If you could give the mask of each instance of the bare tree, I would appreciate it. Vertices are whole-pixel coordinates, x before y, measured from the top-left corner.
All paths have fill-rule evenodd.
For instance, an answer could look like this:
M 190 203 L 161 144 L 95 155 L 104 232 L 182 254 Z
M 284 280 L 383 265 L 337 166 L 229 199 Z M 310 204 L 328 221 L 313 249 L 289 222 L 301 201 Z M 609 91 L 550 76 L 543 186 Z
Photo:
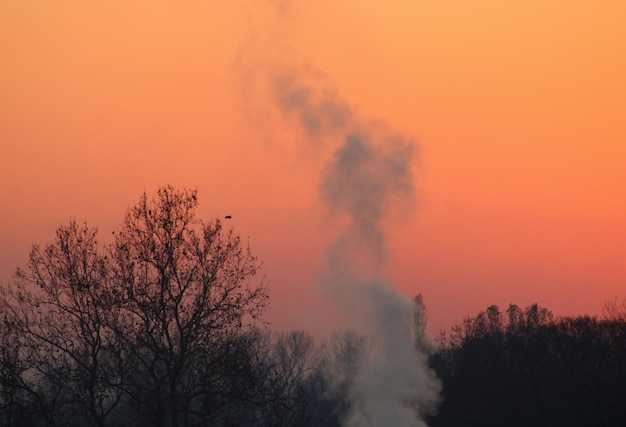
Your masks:
M 22 346 L 22 340 L 11 313 L 10 307 L 6 306 L 6 301 L 2 300 L 0 304 L 0 423 L 1 426 L 10 426 L 27 425 L 28 421 L 24 419 L 25 417 L 25 399 L 23 398 L 22 387 L 23 376 L 25 369 L 25 365 L 21 359 L 20 354 Z
M 44 247 L 34 244 L 26 269 L 18 269 L 14 283 L 0 290 L 0 313 L 4 318 L 0 328 L 2 332 L 0 410 L 7 425 L 16 425 L 16 413 L 33 413 L 33 423 L 52 425 L 139 425 L 172 426 L 206 424 L 212 419 L 224 419 L 225 408 L 244 408 L 242 401 L 251 400 L 260 380 L 258 355 L 253 352 L 258 346 L 257 320 L 267 307 L 268 291 L 263 279 L 257 278 L 260 263 L 233 232 L 224 230 L 220 220 L 206 224 L 196 218 L 197 195 L 195 191 L 177 190 L 169 186 L 160 189 L 152 200 L 145 195 L 128 211 L 110 246 L 102 247 L 97 240 L 97 230 L 74 222 L 58 229 L 55 242 Z
M 96 237 L 97 230 L 71 221 L 69 225 L 58 229 L 55 242 L 44 247 L 35 244 L 31 250 L 27 270 L 18 269 L 15 287 L 3 290 L 2 301 L 6 315 L 6 322 L 19 337 L 19 354 L 14 354 L 21 366 L 19 386 L 28 395 L 38 414 L 50 425 L 66 425 L 72 422 L 102 426 L 119 401 L 121 395 L 119 365 L 114 353 L 110 353 L 112 335 L 106 326 L 106 318 L 110 312 L 108 259 L 101 255 Z
M 616 297 L 614 300 L 608 301 L 604 304 L 602 312 L 605 319 L 614 320 L 626 320 L 626 298 L 620 300 Z
M 354 383 L 358 374 L 370 357 L 373 350 L 371 342 L 365 336 L 353 331 L 341 331 L 333 334 L 327 343 L 322 344 L 322 358 L 320 366 L 324 383 L 323 387 L 325 397 L 334 404 L 333 414 L 338 420 L 343 420 L 352 409 L 353 402 L 357 400 L 354 395 Z
M 265 363 L 266 368 L 265 381 L 267 397 L 266 401 L 265 426 L 306 426 L 311 421 L 309 411 L 315 393 L 313 375 L 319 364 L 319 358 L 314 343 L 313 337 L 307 332 L 301 330 L 277 333 L 271 343 Z
M 124 222 L 116 234 L 112 252 L 116 275 L 116 304 L 121 308 L 114 325 L 123 358 L 128 364 L 126 371 L 132 373 L 124 387 L 132 404 L 141 411 L 152 425 L 180 426 L 217 416 L 219 405 L 233 396 L 223 396 L 225 378 L 245 373 L 245 332 L 250 330 L 267 306 L 268 292 L 263 280 L 255 280 L 260 265 L 257 259 L 232 231 L 225 231 L 220 220 L 206 224 L 196 218 L 197 195 L 195 191 L 184 190 L 180 191 L 170 186 L 159 189 L 155 197 L 149 200 L 144 193 L 137 205 L 128 210 Z
M 436 345 L 428 336 L 426 330 L 428 319 L 426 307 L 423 301 L 423 296 L 419 294 L 413 298 L 413 334 L 414 344 L 416 351 L 422 352 L 427 355 L 433 354 L 436 350 Z

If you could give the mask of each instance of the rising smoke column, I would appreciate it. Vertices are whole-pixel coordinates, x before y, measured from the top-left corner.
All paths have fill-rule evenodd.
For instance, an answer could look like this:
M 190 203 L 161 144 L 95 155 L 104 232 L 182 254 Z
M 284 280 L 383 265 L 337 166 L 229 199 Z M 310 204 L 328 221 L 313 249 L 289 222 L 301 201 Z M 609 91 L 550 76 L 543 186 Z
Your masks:
M 399 212 L 407 211 L 413 206 L 415 198 L 414 178 L 412 173 L 415 145 L 411 140 L 391 131 L 383 124 L 364 121 L 339 95 L 322 72 L 309 65 L 298 65 L 280 56 L 266 66 L 269 76 L 270 95 L 287 120 L 302 131 L 301 143 L 320 148 L 320 152 L 334 151 L 322 171 L 319 186 L 320 199 L 327 207 L 331 215 L 347 221 L 346 229 L 327 247 L 323 278 L 321 284 L 325 296 L 336 309 L 350 314 L 362 327 L 360 331 L 370 339 L 373 349 L 370 355 L 361 365 L 349 388 L 350 411 L 342 422 L 345 427 L 403 427 L 424 426 L 423 416 L 435 408 L 439 399 L 440 383 L 427 364 L 427 356 L 422 349 L 416 347 L 412 318 L 414 305 L 396 289 L 385 273 L 387 258 L 384 227 Z M 295 2 L 290 0 L 271 0 L 283 21 Z M 255 71 L 262 61 L 255 61 Z M 281 41 L 274 40 L 275 45 L 282 45 Z
M 354 379 L 348 394 L 351 401 L 351 411 L 343 422 L 346 427 L 369 426 L 389 426 L 398 427 L 423 426 L 422 416 L 435 407 L 439 397 L 439 383 L 426 363 L 427 356 L 415 348 L 411 319 L 413 307 L 410 301 L 395 289 L 385 273 L 387 253 L 383 226 L 395 210 L 405 210 L 411 207 L 415 198 L 414 179 L 411 168 L 415 147 L 411 141 L 389 131 L 383 126 L 369 125 L 359 120 L 350 108 L 332 91 L 317 87 L 305 69 L 298 71 L 292 70 L 276 78 L 276 98 L 281 109 L 296 120 L 312 143 L 339 144 L 324 169 L 319 187 L 321 199 L 333 214 L 349 218 L 347 229 L 327 248 L 323 285 L 326 296 L 337 309 L 350 311 L 365 327 L 364 333 L 371 339 L 374 350 Z

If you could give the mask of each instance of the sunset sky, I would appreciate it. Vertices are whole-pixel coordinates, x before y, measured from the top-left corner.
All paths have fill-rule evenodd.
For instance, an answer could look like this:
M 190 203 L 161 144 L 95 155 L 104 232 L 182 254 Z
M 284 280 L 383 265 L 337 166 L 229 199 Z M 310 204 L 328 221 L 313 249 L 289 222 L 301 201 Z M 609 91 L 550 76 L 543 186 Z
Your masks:
M 32 243 L 53 241 L 56 228 L 74 218 L 99 228 L 105 243 L 129 206 L 164 184 L 198 189 L 201 218 L 232 215 L 231 224 L 261 259 L 272 293 L 269 319 L 275 329 L 303 328 L 317 332 L 332 330 L 334 317 L 320 296 L 318 284 L 325 249 L 341 227 L 320 200 L 318 182 L 335 146 L 332 142 L 321 148 L 303 142 L 305 136 L 290 117 L 280 112 L 269 83 L 276 70 L 299 69 L 315 75 L 363 120 L 378 123 L 417 142 L 417 155 L 412 167 L 417 195 L 413 210 L 392 215 L 385 224 L 389 256 L 388 273 L 405 296 L 423 293 L 433 334 L 492 304 L 522 306 L 536 302 L 561 315 L 599 314 L 605 302 L 626 295 L 626 1 L 357 0 L 109 1 L 0 1 L 0 284 L 8 284 L 17 266 L 24 266 Z

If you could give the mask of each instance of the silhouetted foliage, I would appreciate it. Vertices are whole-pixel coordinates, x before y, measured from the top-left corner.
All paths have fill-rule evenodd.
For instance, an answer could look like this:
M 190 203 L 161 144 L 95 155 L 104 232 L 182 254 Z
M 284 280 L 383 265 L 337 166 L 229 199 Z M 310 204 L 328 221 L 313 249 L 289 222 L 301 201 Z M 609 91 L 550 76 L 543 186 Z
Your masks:
M 22 340 L 18 330 L 9 310 L 10 308 L 3 304 L 0 308 L 0 316 L 3 316 L 0 325 L 0 425 L 5 426 L 25 426 L 29 425 L 33 422 L 28 415 L 27 400 L 24 395 L 22 384 L 24 371 L 26 370 L 25 364 L 20 356 L 22 345 Z
M 603 317 L 609 320 L 619 320 L 626 321 L 626 298 L 621 300 L 615 299 L 606 303 L 603 308 Z
M 54 243 L 33 246 L 25 269 L 18 269 L 13 283 L 0 289 L 0 426 L 150 426 L 339 427 L 361 404 L 362 370 L 379 351 L 370 339 L 355 332 L 337 333 L 319 347 L 304 330 L 271 334 L 259 320 L 268 306 L 268 291 L 263 279 L 257 278 L 260 262 L 232 231 L 225 230 L 220 219 L 207 223 L 196 218 L 197 192 L 167 187 L 160 188 L 152 199 L 144 195 L 127 213 L 109 246 L 98 244 L 97 229 L 71 221 L 58 229 Z M 441 383 L 435 378 L 425 378 L 433 387 L 432 399 L 423 402 L 416 393 L 405 398 L 422 414 L 430 414 L 429 426 L 626 426 L 626 302 L 607 303 L 604 318 L 583 316 L 558 318 L 536 304 L 522 309 L 512 304 L 503 312 L 493 305 L 441 335 L 437 346 L 425 333 L 427 316 L 420 294 L 413 299 L 412 346 L 428 360 L 443 384 L 443 401 L 435 414 L 434 407 Z
M 368 359 L 372 350 L 371 344 L 367 337 L 353 331 L 344 331 L 333 334 L 328 341 L 322 348 L 321 372 L 323 384 L 323 393 L 322 397 L 334 404 L 332 415 L 342 422 L 350 412 L 355 397 L 350 395 L 356 376 Z
M 412 299 L 413 307 L 413 331 L 414 345 L 416 350 L 422 352 L 427 355 L 433 354 L 437 348 L 435 343 L 428 336 L 426 332 L 427 322 L 428 324 L 427 312 L 422 295 L 418 294 Z
M 503 314 L 496 305 L 455 327 L 449 336 L 442 335 L 439 351 L 431 357 L 431 363 L 443 383 L 443 399 L 438 414 L 429 421 L 432 426 L 552 426 L 556 425 L 579 426 L 611 426 L 626 425 L 626 411 L 623 404 L 626 397 L 626 322 L 617 320 L 601 320 L 594 317 L 556 318 L 547 310 L 534 305 L 522 309 L 512 304 Z
M 262 280 L 254 280 L 260 264 L 232 231 L 224 231 L 220 220 L 206 224 L 195 217 L 196 191 L 180 191 L 169 186 L 160 189 L 152 200 L 145 195 L 129 210 L 111 245 L 105 248 L 97 242 L 97 229 L 73 222 L 58 229 L 55 242 L 44 247 L 34 244 L 26 270 L 18 269 L 14 284 L 1 290 L 0 306 L 2 317 L 1 388 L 0 405 L 2 425 L 17 425 L 28 416 L 29 424 L 62 425 L 127 425 L 174 426 L 207 425 L 212 420 L 223 419 L 232 408 L 253 400 L 259 384 L 263 383 L 252 343 L 256 340 L 255 322 L 267 307 L 268 293 Z
M 21 402 L 49 425 L 88 424 L 102 426 L 119 401 L 122 393 L 118 360 L 115 352 L 111 353 L 112 336 L 106 326 L 111 307 L 109 294 L 110 278 L 107 258 L 100 254 L 96 236 L 97 231 L 72 221 L 69 225 L 58 229 L 55 243 L 42 247 L 35 245 L 31 251 L 27 270 L 17 269 L 15 287 L 3 291 L 3 302 L 8 320 L 18 338 L 19 377 L 15 377 L 24 398 Z
M 253 325 L 253 321 L 264 311 L 267 300 L 266 288 L 262 285 L 249 283 L 258 270 L 257 260 L 232 232 L 224 232 L 220 220 L 207 224 L 195 219 L 196 192 L 180 192 L 167 187 L 159 190 L 155 199 L 150 200 L 144 195 L 136 206 L 129 210 L 120 230 L 116 234 L 113 250 L 114 269 L 119 291 L 115 297 L 119 312 L 112 325 L 123 361 L 130 364 L 125 370 L 132 373 L 125 381 L 126 394 L 153 425 L 187 425 L 191 422 L 205 422 L 217 416 L 224 397 L 216 398 L 209 395 L 223 393 L 224 377 L 231 379 L 239 374 L 239 364 L 228 362 L 240 360 L 246 354 L 245 341 L 241 338 Z

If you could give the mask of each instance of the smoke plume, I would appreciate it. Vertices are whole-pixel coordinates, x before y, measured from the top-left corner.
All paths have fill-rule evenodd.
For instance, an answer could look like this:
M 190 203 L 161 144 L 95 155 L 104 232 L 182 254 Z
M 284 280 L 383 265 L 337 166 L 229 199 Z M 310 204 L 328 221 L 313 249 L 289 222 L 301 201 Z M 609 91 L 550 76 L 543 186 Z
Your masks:
M 340 142 L 323 170 L 319 188 L 321 199 L 327 206 L 331 214 L 349 218 L 348 227 L 327 249 L 323 286 L 328 299 L 340 310 L 348 310 L 365 327 L 363 332 L 371 339 L 374 350 L 355 375 L 348 393 L 351 400 L 350 411 L 344 422 L 344 426 L 385 426 L 404 427 L 424 425 L 421 417 L 436 406 L 438 398 L 438 383 L 426 363 L 426 355 L 415 348 L 411 319 L 413 307 L 408 299 L 398 292 L 385 274 L 387 255 L 384 226 L 394 211 L 410 209 L 415 198 L 414 179 L 411 168 L 415 147 L 411 141 L 387 130 L 382 126 L 367 125 L 354 114 L 351 108 L 332 92 L 316 89 L 308 84 L 297 85 L 306 78 L 297 79 L 293 74 L 278 80 L 276 95 L 277 103 L 284 113 L 295 118 L 312 144 Z
M 385 271 L 388 256 L 385 239 L 385 225 L 396 217 L 398 212 L 406 212 L 414 205 L 415 193 L 412 166 L 416 148 L 412 140 L 392 131 L 385 125 L 364 120 L 339 95 L 322 73 L 309 66 L 273 67 L 269 73 L 271 95 L 288 122 L 300 129 L 302 143 L 333 149 L 333 154 L 322 170 L 319 186 L 320 198 L 332 216 L 341 218 L 347 225 L 343 231 L 327 248 L 322 284 L 324 294 L 337 310 L 350 313 L 362 327 L 360 331 L 370 339 L 373 349 L 369 357 L 360 366 L 350 384 L 347 397 L 350 401 L 349 410 L 343 422 L 346 427 L 381 426 L 401 427 L 424 426 L 423 416 L 435 408 L 439 398 L 439 382 L 427 365 L 427 355 L 416 344 L 415 329 L 412 322 L 415 306 L 395 288 Z M 281 1 L 276 6 L 280 14 L 287 16 L 285 10 L 294 3 Z

